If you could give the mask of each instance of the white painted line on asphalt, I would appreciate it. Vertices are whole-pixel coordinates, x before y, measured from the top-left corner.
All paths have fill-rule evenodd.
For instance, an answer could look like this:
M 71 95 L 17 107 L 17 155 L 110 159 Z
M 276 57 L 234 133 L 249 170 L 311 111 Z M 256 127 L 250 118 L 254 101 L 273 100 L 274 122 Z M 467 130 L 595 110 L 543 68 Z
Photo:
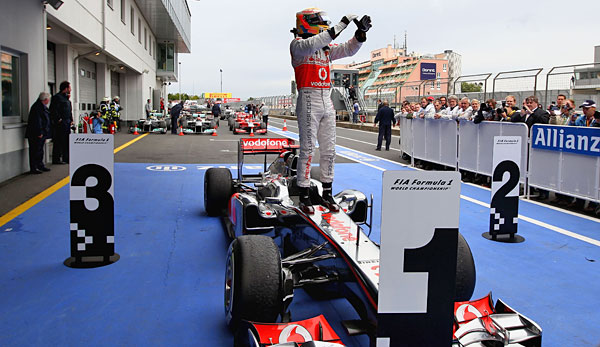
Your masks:
M 559 233 L 579 240 L 596 246 L 600 247 L 600 241 L 578 234 L 562 228 L 551 225 L 541 221 L 519 214 L 518 218 L 522 220 L 542 227 Z M 462 195 L 461 194 L 461 198 L 467 201 L 480 205 L 489 209 L 490 205 L 481 201 Z M 562 210 L 559 212 L 563 212 Z
M 336 134 L 336 138 L 340 138 L 343 139 L 357 142 L 374 146 L 378 145 L 375 143 L 368 142 L 351 138 L 338 135 L 339 134 Z M 395 148 L 390 148 L 391 150 L 400 152 L 400 150 Z M 362 131 L 366 133 L 377 134 L 377 133 L 372 132 Z M 294 128 L 297 128 L 295 125 Z M 353 129 L 348 129 L 351 130 L 355 130 Z M 290 127 L 292 126 L 288 126 L 288 128 Z M 348 128 L 344 128 L 342 129 L 346 129 Z
M 340 127 L 338 128 L 342 129 L 359 132 L 366 133 L 368 133 L 373 134 L 374 132 L 364 130 L 349 128 Z M 400 138 L 400 136 L 396 135 L 392 135 L 392 138 Z M 297 128 L 297 126 L 293 126 L 296 128 Z M 280 124 L 284 124 L 282 123 L 277 123 Z M 290 127 L 289 124 L 288 127 Z
M 551 230 L 569 237 L 571 237 L 590 244 L 600 247 L 600 241 L 578 234 L 562 228 L 557 227 L 520 214 L 517 216 L 522 220 L 542 227 Z M 464 195 L 460 195 L 461 199 L 474 203 L 487 208 L 490 208 L 489 204 Z M 342 156 L 349 159 L 350 159 L 359 163 L 376 169 L 380 171 L 386 171 L 386 169 L 377 166 L 360 160 L 361 159 L 354 158 L 347 156 Z M 343 148 L 362 154 L 379 158 L 376 156 L 353 149 L 338 145 L 335 145 L 341 148 Z M 273 131 L 279 134 L 293 139 L 293 138 L 284 133 L 280 133 L 277 131 Z M 390 162 L 401 165 L 406 166 L 402 164 L 391 161 Z M 340 155 L 337 151 L 336 154 Z M 386 160 L 385 158 L 380 158 Z
M 600 223 L 600 219 L 576 212 L 565 209 L 551 205 L 525 198 L 526 197 L 519 197 L 519 200 L 525 202 L 533 204 L 560 212 L 564 213 L 591 221 L 598 223 Z M 491 192 L 491 189 L 487 187 L 478 185 L 470 182 L 462 182 L 465 184 L 481 189 Z

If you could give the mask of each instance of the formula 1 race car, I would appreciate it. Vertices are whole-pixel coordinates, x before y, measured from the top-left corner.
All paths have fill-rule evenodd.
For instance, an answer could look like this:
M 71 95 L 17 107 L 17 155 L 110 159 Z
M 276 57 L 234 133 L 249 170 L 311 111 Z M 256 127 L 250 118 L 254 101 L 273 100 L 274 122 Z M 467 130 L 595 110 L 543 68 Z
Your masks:
M 136 130 L 141 133 L 143 132 L 150 133 L 155 133 L 166 134 L 169 126 L 170 121 L 165 118 L 161 117 L 152 116 L 147 119 L 142 119 L 138 120 L 136 125 L 129 127 L 129 133 L 134 133 Z
M 261 121 L 256 119 L 251 115 L 247 114 L 243 112 L 238 112 L 235 118 L 233 117 L 229 118 L 228 122 L 230 130 L 235 134 L 248 134 L 252 133 L 257 134 L 267 134 L 267 127 L 265 123 Z
M 183 122 L 183 132 L 187 134 L 213 134 L 218 126 L 220 120 L 214 118 L 211 114 L 193 114 L 188 116 Z
M 227 236 L 232 239 L 227 256 L 225 286 L 225 307 L 227 324 L 236 331 L 236 345 L 244 346 L 254 339 L 251 329 L 242 328 L 246 322 L 289 323 L 292 315 L 288 310 L 293 299 L 295 289 L 301 288 L 315 299 L 346 298 L 361 319 L 344 321 L 344 326 L 349 335 L 368 334 L 373 346 L 375 342 L 377 319 L 377 302 L 379 282 L 379 246 L 363 231 L 362 224 L 371 229 L 373 198 L 369 199 L 359 191 L 348 189 L 334 195 L 340 208 L 337 213 L 316 205 L 314 214 L 306 214 L 299 209 L 299 189 L 296 183 L 298 146 L 291 139 L 257 139 L 245 138 L 240 140 L 238 150 L 238 176 L 234 180 L 228 168 L 212 168 L 206 171 L 204 182 L 204 206 L 209 216 L 223 216 Z M 475 285 L 475 265 L 469 246 L 459 232 L 456 274 L 455 301 L 466 302 L 471 298 Z M 264 172 L 257 174 L 243 174 L 243 158 L 248 155 L 265 155 Z M 317 179 L 311 179 L 311 201 L 318 201 L 322 193 L 322 185 Z M 277 155 L 276 159 L 267 167 L 267 155 Z M 270 345 L 261 343 L 256 346 Z

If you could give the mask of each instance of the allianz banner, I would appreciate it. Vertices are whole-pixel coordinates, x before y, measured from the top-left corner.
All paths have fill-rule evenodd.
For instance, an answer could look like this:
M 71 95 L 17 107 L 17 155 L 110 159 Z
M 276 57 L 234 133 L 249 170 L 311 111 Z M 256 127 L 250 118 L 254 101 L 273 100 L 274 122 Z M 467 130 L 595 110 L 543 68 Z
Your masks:
M 593 156 L 600 156 L 600 128 L 592 128 L 568 126 L 563 126 L 541 125 L 536 124 L 533 128 L 532 133 L 532 148 L 545 149 L 555 151 L 561 151 Z
M 429 80 L 436 79 L 436 63 L 421 63 L 421 67 L 420 78 L 422 80 Z

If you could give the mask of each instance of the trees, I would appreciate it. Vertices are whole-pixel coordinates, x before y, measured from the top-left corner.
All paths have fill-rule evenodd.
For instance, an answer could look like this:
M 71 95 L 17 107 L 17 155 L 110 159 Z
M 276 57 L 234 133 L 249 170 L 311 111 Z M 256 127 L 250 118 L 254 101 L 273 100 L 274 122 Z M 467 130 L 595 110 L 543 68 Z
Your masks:
M 461 90 L 463 93 L 474 92 L 481 92 L 482 90 L 482 86 L 481 84 L 465 82 L 461 82 Z

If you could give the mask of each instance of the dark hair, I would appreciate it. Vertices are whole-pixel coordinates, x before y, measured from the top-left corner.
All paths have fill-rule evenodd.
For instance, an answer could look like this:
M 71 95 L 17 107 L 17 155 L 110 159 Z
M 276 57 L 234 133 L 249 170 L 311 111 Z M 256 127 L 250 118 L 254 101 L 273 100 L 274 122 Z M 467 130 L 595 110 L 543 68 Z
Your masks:
M 70 82 L 66 81 L 64 81 L 60 83 L 59 89 L 61 92 L 68 88 L 70 86 Z
M 526 98 L 526 102 L 529 101 L 529 102 L 533 102 L 539 105 L 539 99 L 535 96 L 530 96 Z

